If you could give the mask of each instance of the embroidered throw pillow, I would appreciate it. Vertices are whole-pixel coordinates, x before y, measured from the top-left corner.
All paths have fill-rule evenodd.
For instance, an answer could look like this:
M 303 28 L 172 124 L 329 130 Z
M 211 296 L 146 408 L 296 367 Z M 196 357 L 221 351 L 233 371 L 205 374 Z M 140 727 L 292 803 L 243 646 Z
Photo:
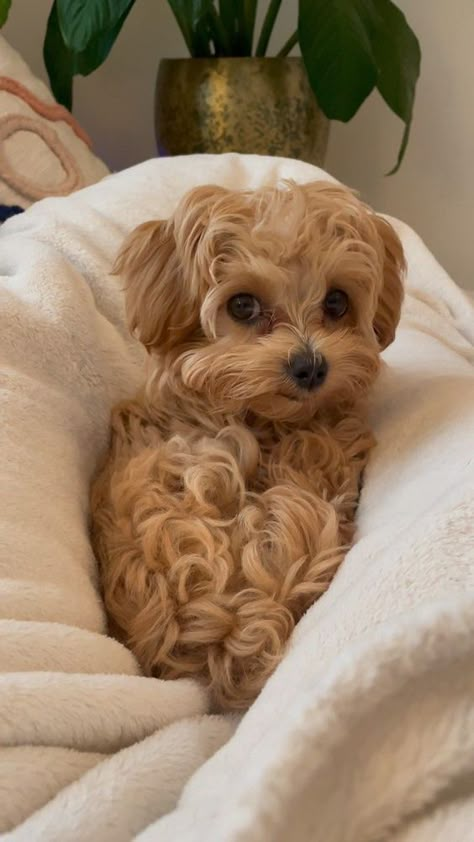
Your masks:
M 98 181 L 109 173 L 107 166 L 92 153 L 90 140 L 69 111 L 57 103 L 45 84 L 35 76 L 17 52 L 0 35 L 0 205 L 19 208 L 25 208 L 35 201 L 48 196 L 61 196 Z

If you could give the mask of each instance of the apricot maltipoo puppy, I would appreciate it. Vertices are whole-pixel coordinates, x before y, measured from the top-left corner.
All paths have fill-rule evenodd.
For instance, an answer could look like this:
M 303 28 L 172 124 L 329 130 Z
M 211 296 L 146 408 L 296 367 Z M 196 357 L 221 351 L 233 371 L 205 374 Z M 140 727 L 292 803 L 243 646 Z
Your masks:
M 104 595 L 113 633 L 133 650 L 145 674 L 169 678 L 193 675 L 209 686 L 217 708 L 245 708 L 254 699 L 281 658 L 292 629 L 312 602 L 325 592 L 352 540 L 361 475 L 374 442 L 366 417 L 366 398 L 380 368 L 379 353 L 392 341 L 400 313 L 404 256 L 394 229 L 346 189 L 330 183 L 320 182 L 238 192 L 214 186 L 198 187 L 184 197 L 170 220 L 145 222 L 128 236 L 115 269 L 126 281 L 126 308 L 130 327 L 149 352 L 149 373 L 142 393 L 113 411 L 110 453 L 92 491 L 93 540 L 100 563 Z

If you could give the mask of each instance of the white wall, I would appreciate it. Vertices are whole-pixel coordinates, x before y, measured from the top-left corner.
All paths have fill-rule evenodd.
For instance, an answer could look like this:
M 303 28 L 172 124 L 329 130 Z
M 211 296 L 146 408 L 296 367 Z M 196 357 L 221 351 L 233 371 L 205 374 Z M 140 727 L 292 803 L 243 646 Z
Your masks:
M 354 120 L 346 126 L 334 124 L 326 167 L 337 177 L 361 191 L 363 197 L 379 210 L 401 217 L 417 229 L 440 260 L 460 284 L 474 288 L 473 254 L 474 186 L 474 0 L 397 0 L 421 40 L 423 59 L 411 141 L 401 172 L 392 178 L 383 177 L 394 162 L 402 128 L 376 95 L 371 97 Z M 75 85 L 75 114 L 92 136 L 97 150 L 112 168 L 119 169 L 154 155 L 153 116 L 153 95 L 157 65 L 161 57 L 177 57 L 186 55 L 183 42 L 165 0 L 137 0 L 114 49 L 103 67 L 87 79 L 78 78 Z M 42 60 L 42 42 L 51 0 L 13 0 L 11 16 L 3 34 L 23 55 L 37 73 L 45 76 Z M 297 0 L 284 0 L 274 42 L 281 45 L 295 25 Z
M 389 113 L 378 96 L 371 97 L 350 125 L 337 127 L 333 133 L 327 165 L 337 177 L 359 189 L 374 207 L 402 218 L 420 233 L 438 258 L 461 285 L 474 287 L 474 0 L 397 0 L 418 36 L 422 47 L 422 71 L 417 94 L 411 140 L 400 172 L 395 177 L 383 178 L 394 162 L 401 133 L 400 122 Z

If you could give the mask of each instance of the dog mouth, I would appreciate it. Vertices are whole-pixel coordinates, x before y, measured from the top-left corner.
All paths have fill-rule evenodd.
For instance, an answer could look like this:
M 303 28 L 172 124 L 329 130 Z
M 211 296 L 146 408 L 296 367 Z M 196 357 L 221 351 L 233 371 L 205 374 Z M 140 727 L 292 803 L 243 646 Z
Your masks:
M 288 377 L 285 380 L 284 384 L 274 393 L 276 397 L 286 399 L 292 403 L 301 405 L 314 402 L 317 395 L 321 394 L 322 386 L 318 386 L 318 389 L 310 390 L 299 387 Z
M 295 404 L 299 404 L 306 401 L 310 396 L 302 394 L 295 394 L 296 390 L 291 394 L 282 390 L 280 390 L 275 393 L 275 397 L 279 398 L 283 398 L 283 399 Z
M 288 388 L 280 389 L 274 393 L 274 399 L 282 406 L 292 407 L 292 411 L 296 411 L 298 408 L 304 411 L 304 408 L 311 410 L 316 404 L 316 392 L 309 393 L 292 386 Z

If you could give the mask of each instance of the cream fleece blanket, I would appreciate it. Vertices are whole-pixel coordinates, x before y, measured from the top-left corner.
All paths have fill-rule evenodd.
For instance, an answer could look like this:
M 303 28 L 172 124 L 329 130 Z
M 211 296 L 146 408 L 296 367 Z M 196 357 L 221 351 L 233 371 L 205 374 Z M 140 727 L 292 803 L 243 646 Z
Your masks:
M 387 367 L 373 401 L 373 419 L 379 442 L 368 469 L 360 507 L 358 540 L 326 595 L 310 609 L 297 628 L 285 659 L 243 721 L 209 715 L 206 694 L 192 681 L 166 682 L 140 677 L 132 655 L 104 634 L 104 619 L 87 531 L 87 488 L 93 468 L 105 447 L 110 404 L 132 392 L 142 377 L 143 354 L 125 332 L 120 283 L 106 273 L 125 233 L 140 221 L 169 214 L 182 192 L 201 182 L 216 182 L 234 187 L 255 186 L 284 177 L 306 180 L 325 176 L 306 164 L 268 158 L 224 156 L 150 161 L 67 198 L 44 200 L 0 229 L 0 819 L 3 838 L 17 842 L 124 842 L 137 836 L 143 842 L 376 842 L 439 842 L 472 839 L 474 819 L 474 308 L 410 229 L 397 222 L 409 262 L 408 294 L 398 338 L 386 354 Z

